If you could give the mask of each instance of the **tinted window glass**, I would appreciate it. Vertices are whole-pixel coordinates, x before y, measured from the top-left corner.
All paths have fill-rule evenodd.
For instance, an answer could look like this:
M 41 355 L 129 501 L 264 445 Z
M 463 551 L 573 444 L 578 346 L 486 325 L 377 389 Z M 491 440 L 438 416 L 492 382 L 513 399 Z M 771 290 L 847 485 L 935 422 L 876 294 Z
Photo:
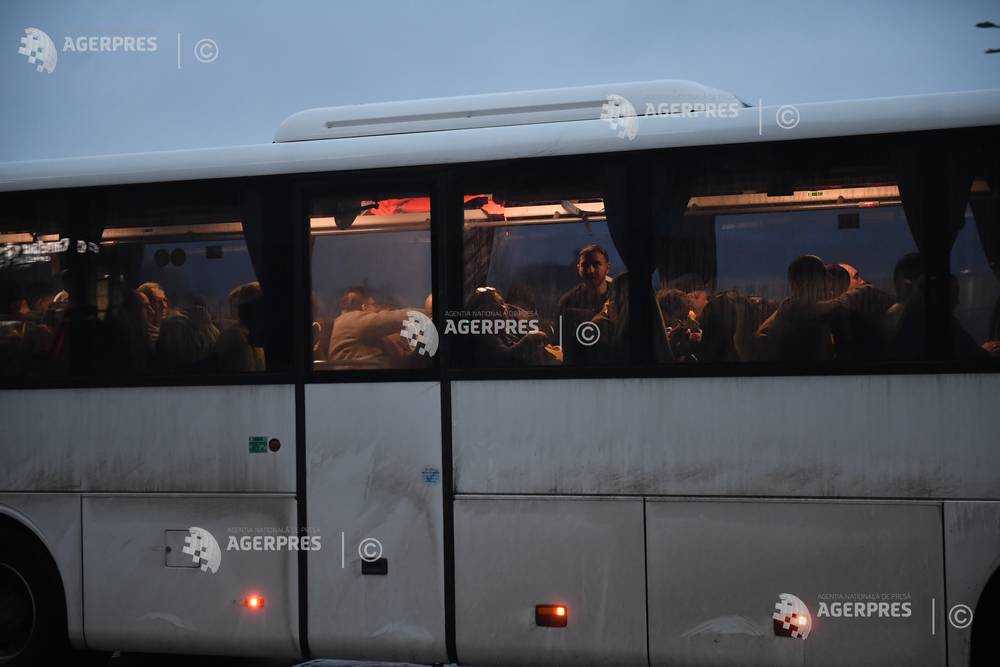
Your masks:
M 327 193 L 314 198 L 310 204 L 313 353 L 314 368 L 321 370 L 388 368 L 417 368 L 430 366 L 436 346 L 425 326 L 418 338 L 417 331 L 431 313 L 430 197 L 425 193 L 391 192 Z
M 625 341 L 628 324 L 628 274 L 616 240 L 624 236 L 625 216 L 622 198 L 616 195 L 614 175 L 604 178 L 591 173 L 558 178 L 513 168 L 469 180 L 464 201 L 464 311 L 451 313 L 446 324 L 469 363 L 483 367 L 557 365 L 578 366 L 623 363 L 627 352 Z
M 82 255 L 95 251 L 90 245 L 77 246 L 81 239 L 71 230 L 70 202 L 63 196 L 54 194 L 5 196 L 0 217 L 0 376 L 31 376 L 64 375 L 70 373 L 69 360 L 65 350 L 66 316 L 70 307 L 69 292 Z
M 924 294 L 923 262 L 892 159 L 857 162 L 810 158 L 797 165 L 794 160 L 773 160 L 761 165 L 717 153 L 700 168 L 672 172 L 668 166 L 656 178 L 656 271 L 654 276 L 657 359 L 669 363 L 742 362 L 853 362 L 920 359 L 925 357 L 927 321 L 923 314 Z
M 28 370 L 38 375 L 60 374 L 110 376 L 247 373 L 288 368 L 288 318 L 275 297 L 288 284 L 285 270 L 276 267 L 277 260 L 287 260 L 288 250 L 282 205 L 276 206 L 282 217 L 275 220 L 274 203 L 252 189 L 215 187 L 193 188 L 166 185 L 91 191 L 76 198 L 82 214 L 75 216 L 69 231 L 69 247 L 49 253 L 47 259 L 25 266 L 16 260 L 3 269 L 8 284 L 32 296 L 27 312 L 22 309 L 20 319 L 39 326 L 25 328 L 24 337 L 35 331 Z
M 968 202 L 950 254 L 950 297 L 953 316 L 949 326 L 953 356 L 960 359 L 976 359 L 983 360 L 1000 358 L 1000 206 L 998 197 L 996 173 L 990 168 L 973 177 Z

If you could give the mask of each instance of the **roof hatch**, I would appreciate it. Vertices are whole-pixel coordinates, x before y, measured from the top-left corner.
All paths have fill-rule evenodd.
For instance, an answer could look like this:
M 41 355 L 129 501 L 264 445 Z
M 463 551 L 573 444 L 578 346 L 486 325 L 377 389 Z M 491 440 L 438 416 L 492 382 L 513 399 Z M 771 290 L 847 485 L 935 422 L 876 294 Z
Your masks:
M 625 99 L 641 117 L 649 107 L 662 111 L 662 105 L 713 104 L 743 104 L 731 93 L 686 80 L 655 80 L 657 81 L 594 85 L 581 87 L 511 92 L 309 109 L 293 114 L 282 122 L 275 135 L 275 142 L 288 142 L 519 125 L 599 119 L 606 104 L 616 96 Z

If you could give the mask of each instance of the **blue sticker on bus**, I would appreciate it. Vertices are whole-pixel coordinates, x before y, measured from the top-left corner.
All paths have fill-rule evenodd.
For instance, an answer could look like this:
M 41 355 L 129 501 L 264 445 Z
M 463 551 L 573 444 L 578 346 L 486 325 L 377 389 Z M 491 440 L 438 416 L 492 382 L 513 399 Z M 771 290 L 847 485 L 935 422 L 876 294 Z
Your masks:
M 437 485 L 440 481 L 441 474 L 437 468 L 429 466 L 422 469 L 422 477 L 425 484 L 429 486 Z

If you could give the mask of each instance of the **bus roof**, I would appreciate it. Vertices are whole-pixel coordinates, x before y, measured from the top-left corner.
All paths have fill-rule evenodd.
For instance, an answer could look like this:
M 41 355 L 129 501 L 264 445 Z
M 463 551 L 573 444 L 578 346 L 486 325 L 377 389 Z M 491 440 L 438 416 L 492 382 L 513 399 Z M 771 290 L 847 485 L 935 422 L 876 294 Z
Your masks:
M 511 92 L 310 109 L 293 115 L 283 121 L 276 134 L 275 141 L 280 143 L 297 141 L 507 126 L 600 119 L 610 98 L 628 100 L 630 115 L 642 115 L 647 108 L 656 109 L 662 104 L 705 104 L 746 106 L 730 93 L 685 80 L 650 81 Z
M 0 191 L 11 191 L 369 169 L 654 149 L 878 134 L 1000 125 L 1000 89 L 775 106 L 747 107 L 729 93 L 687 82 L 663 81 L 465 97 L 308 110 L 291 116 L 278 128 L 276 143 L 254 145 L 0 163 Z M 714 105 L 693 113 L 685 106 L 699 102 Z

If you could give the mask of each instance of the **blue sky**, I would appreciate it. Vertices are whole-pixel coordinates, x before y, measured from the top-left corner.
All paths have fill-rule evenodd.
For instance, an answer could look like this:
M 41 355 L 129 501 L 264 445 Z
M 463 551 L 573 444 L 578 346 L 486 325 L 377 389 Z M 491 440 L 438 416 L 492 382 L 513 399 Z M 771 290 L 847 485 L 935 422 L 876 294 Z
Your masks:
M 0 161 L 270 142 L 282 118 L 308 107 L 661 78 L 688 78 L 731 91 L 746 100 L 775 104 L 1000 87 L 1000 55 L 984 55 L 985 47 L 1000 47 L 1000 30 L 976 29 L 974 23 L 988 18 L 1000 24 L 1000 3 L 983 1 L 899 0 L 876 2 L 809 2 L 524 1 L 280 1 L 2 0 L 0 7 L 0 84 L 5 102 L 0 113 Z M 155 53 L 75 53 L 62 51 L 65 36 L 156 35 Z M 16 51 L 25 27 L 44 29 L 61 52 L 53 74 L 39 73 Z M 215 40 L 221 52 L 209 65 L 195 60 L 194 45 L 203 37 Z M 177 33 L 181 35 L 181 65 L 178 69 Z

